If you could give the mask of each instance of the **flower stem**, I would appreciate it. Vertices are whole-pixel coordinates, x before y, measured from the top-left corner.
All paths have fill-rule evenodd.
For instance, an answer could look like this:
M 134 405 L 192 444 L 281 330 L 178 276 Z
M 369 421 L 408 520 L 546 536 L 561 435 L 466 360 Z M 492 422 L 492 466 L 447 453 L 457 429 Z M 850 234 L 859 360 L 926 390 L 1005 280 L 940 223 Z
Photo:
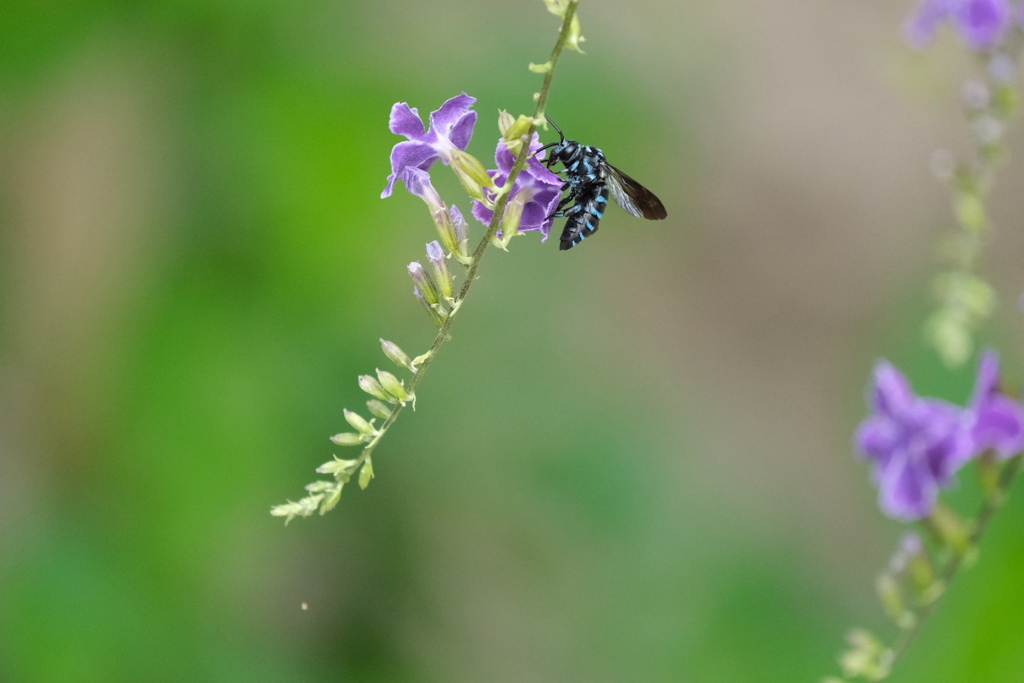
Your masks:
M 995 512 L 1005 498 L 1006 493 L 1020 471 L 1024 455 L 1019 454 L 1008 461 L 1000 474 L 998 496 L 989 496 L 979 512 L 973 531 L 970 535 L 970 547 L 975 548 L 986 530 Z M 912 611 L 913 619 L 910 626 L 902 630 L 890 649 L 887 663 L 890 672 L 894 664 L 902 658 L 922 628 L 924 623 L 934 611 L 941 597 L 941 595 Z M 949 585 L 963 566 L 965 558 L 970 553 L 954 552 L 939 575 L 938 580 L 943 588 L 943 596 Z
M 449 332 L 456 314 L 473 284 L 483 255 L 497 233 L 511 192 L 505 192 L 499 198 L 487 231 L 472 254 L 472 259 L 456 299 L 456 308 L 450 311 L 424 359 L 406 389 L 410 395 L 414 393 L 441 346 L 450 339 Z M 553 50 L 548 71 L 545 76 L 538 98 L 533 118 L 538 120 L 543 114 L 554 72 L 559 57 L 566 44 L 572 22 L 579 0 L 570 0 L 563 21 L 559 36 Z M 530 154 L 530 142 L 537 126 L 532 124 L 524 137 L 526 141 L 517 156 L 504 186 L 511 190 L 519 173 L 525 168 Z M 373 450 L 398 417 L 405 407 L 404 402 L 395 408 L 378 430 L 377 436 L 364 448 L 358 460 L 359 465 L 369 458 Z

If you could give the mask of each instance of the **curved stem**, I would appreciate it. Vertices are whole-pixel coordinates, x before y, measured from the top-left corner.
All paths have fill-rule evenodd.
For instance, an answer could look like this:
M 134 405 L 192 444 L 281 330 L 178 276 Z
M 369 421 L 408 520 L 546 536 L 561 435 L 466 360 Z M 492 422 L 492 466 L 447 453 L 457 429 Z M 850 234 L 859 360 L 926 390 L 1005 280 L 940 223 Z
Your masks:
M 440 347 L 450 338 L 449 333 L 455 317 L 474 282 L 483 255 L 498 231 L 503 214 L 511 192 L 506 192 L 499 198 L 487 231 L 472 254 L 472 259 L 456 299 L 456 308 L 450 311 L 419 368 L 407 387 L 407 392 L 413 395 Z M 538 97 L 533 118 L 538 120 L 543 114 L 557 61 L 567 41 L 571 25 L 579 0 L 570 0 L 557 41 L 553 49 L 548 70 Z M 517 155 L 504 187 L 512 188 L 518 175 L 525 167 L 530 154 L 529 143 L 536 129 L 536 125 L 532 124 L 524 137 L 527 142 Z M 365 448 L 358 459 L 360 466 L 370 455 L 382 437 L 394 423 L 405 407 L 404 403 L 396 406 L 390 415 L 380 427 L 376 436 Z

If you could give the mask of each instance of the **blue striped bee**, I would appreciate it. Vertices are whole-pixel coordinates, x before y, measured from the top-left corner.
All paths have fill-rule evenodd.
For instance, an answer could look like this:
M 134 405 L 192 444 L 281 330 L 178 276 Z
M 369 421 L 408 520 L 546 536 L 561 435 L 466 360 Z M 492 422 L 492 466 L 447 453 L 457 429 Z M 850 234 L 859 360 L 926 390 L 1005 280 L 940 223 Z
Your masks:
M 632 178 L 607 162 L 604 154 L 600 149 L 571 140 L 566 140 L 558 126 L 548 119 L 560 136 L 560 141 L 543 146 L 540 151 L 551 147 L 551 152 L 545 163 L 549 169 L 556 162 L 562 162 L 566 180 L 561 190 L 569 192 L 559 203 L 552 217 L 566 217 L 567 221 L 560 238 L 560 250 L 567 250 L 575 246 L 596 230 L 606 208 L 609 194 L 618 205 L 634 216 L 655 220 L 666 219 L 667 213 L 662 203 L 654 194 Z

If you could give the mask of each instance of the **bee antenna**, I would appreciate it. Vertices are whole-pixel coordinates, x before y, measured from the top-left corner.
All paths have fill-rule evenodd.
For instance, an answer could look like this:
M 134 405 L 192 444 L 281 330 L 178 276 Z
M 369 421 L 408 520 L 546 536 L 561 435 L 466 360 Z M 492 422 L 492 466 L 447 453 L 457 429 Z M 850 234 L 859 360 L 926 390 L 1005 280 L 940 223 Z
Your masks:
M 561 142 L 565 141 L 564 135 L 560 129 L 549 116 L 545 115 L 545 117 L 549 123 L 553 126 L 560 136 Z

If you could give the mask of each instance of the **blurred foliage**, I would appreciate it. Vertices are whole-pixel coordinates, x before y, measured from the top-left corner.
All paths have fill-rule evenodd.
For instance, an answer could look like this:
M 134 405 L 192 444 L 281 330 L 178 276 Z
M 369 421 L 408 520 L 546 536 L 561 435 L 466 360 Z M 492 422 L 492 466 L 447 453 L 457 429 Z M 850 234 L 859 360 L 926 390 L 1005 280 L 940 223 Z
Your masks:
M 700 397 L 644 341 L 644 329 L 616 330 L 616 298 L 645 299 L 631 284 L 645 263 L 673 274 L 703 163 L 691 107 L 665 108 L 600 39 L 616 32 L 583 21 L 588 56 L 570 55 L 556 79 L 550 113 L 572 136 L 600 143 L 615 163 L 652 186 L 680 218 L 670 230 L 602 223 L 602 234 L 622 245 L 570 259 L 532 238 L 515 243 L 511 255 L 490 253 L 452 342 L 421 389 L 421 403 L 375 456 L 377 479 L 367 492 L 348 491 L 334 515 L 281 526 L 268 507 L 297 491 L 332 450 L 326 437 L 344 427 L 341 408 L 363 401 L 354 377 L 384 363 L 377 340 L 382 335 L 412 351 L 429 343 L 433 329 L 410 295 L 404 268 L 435 235 L 420 203 L 403 196 L 380 202 L 392 143 L 385 121 L 392 102 L 407 101 L 425 113 L 462 89 L 480 98 L 475 154 L 490 159 L 497 109 L 526 110 L 538 79 L 525 69 L 549 50 L 551 18 L 538 7 L 388 2 L 14 2 L 0 23 L 1 249 L 4 380 L 11 380 L 4 417 L 5 520 L 0 527 L 0 680 L 15 683 L 98 681 L 694 681 L 814 680 L 830 671 L 848 625 L 882 626 L 868 568 L 884 562 L 888 538 L 864 550 L 864 567 L 828 574 L 811 523 L 768 509 L 740 517 L 717 505 L 723 480 L 694 464 L 704 444 Z M 144 207 L 98 255 L 100 272 L 121 272 L 97 325 L 84 331 L 61 319 L 39 328 L 59 341 L 52 349 L 18 321 L 39 306 L 26 282 L 58 275 L 29 263 L 21 246 L 39 226 L 22 221 L 22 159 L 45 137 L 51 109 L 75 117 L 82 87 L 103 90 L 108 83 L 128 101 L 145 105 L 125 114 L 147 146 L 128 176 L 159 179 L 136 190 Z M 1022 594 L 1024 501 L 1016 497 L 994 526 L 977 569 L 963 577 L 895 680 L 1015 681 L 1024 667 Z M 938 363 L 917 359 L 918 337 L 898 334 L 891 345 L 922 393 L 947 380 Z M 899 326 L 918 330 L 927 296 L 896 303 Z M 682 315 L 672 305 L 683 278 L 668 281 L 650 320 Z M 865 514 L 871 515 L 868 486 L 858 479 Z M 143 246 L 122 252 L 117 246 L 133 235 Z M 880 536 L 898 534 L 870 518 Z M 844 442 L 826 458 L 847 458 Z

